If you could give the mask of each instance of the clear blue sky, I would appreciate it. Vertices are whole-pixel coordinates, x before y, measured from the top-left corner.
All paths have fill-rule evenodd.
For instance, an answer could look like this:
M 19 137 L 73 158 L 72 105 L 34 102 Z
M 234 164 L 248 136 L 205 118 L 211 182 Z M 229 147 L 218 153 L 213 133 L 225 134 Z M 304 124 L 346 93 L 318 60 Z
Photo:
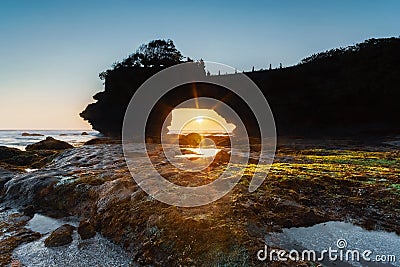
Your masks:
M 10 0 L 0 1 L 0 129 L 88 129 L 89 125 L 82 121 L 77 114 L 92 100 L 93 94 L 103 89 L 102 83 L 98 78 L 98 73 L 108 68 L 113 62 L 124 58 L 141 44 L 157 38 L 171 38 L 184 55 L 194 58 L 224 63 L 240 70 L 266 68 L 271 63 L 276 67 L 281 61 L 284 66 L 296 64 L 303 58 L 313 53 L 341 46 L 351 45 L 372 37 L 400 36 L 400 1 L 255 1 L 188 1 L 22 1 Z

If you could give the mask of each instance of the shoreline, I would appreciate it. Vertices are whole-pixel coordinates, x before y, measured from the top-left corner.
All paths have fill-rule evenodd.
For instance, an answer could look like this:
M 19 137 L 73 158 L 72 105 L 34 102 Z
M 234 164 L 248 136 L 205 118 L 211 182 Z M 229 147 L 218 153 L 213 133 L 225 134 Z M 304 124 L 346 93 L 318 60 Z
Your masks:
M 91 222 L 98 233 L 124 247 L 136 262 L 143 264 L 202 264 L 206 262 L 226 263 L 247 258 L 247 264 L 251 266 L 260 264 L 254 256 L 258 249 L 262 248 L 264 236 L 272 232 L 278 232 L 285 228 L 307 226 L 330 221 L 350 222 L 369 230 L 395 231 L 399 235 L 400 216 L 395 207 L 399 206 L 400 182 L 400 154 L 398 147 L 365 143 L 347 140 L 343 141 L 284 139 L 280 138 L 275 159 L 267 178 L 259 189 L 252 194 L 248 192 L 249 181 L 245 175 L 232 191 L 218 201 L 196 208 L 180 208 L 169 206 L 152 199 L 136 185 L 126 167 L 120 144 L 103 144 L 73 148 L 60 153 L 54 160 L 41 169 L 31 173 L 16 173 L 18 179 L 10 181 L 6 186 L 7 191 L 2 193 L 2 203 L 23 209 L 29 206 L 33 211 L 57 217 L 72 215 Z M 202 174 L 186 175 L 172 171 L 169 167 L 159 169 L 175 183 L 194 183 L 212 178 Z M 150 155 L 157 161 L 159 151 Z M 186 245 L 187 241 L 194 245 L 189 251 Z M 213 172 L 216 176 L 221 167 L 217 167 Z M 184 253 L 190 258 L 180 258 Z M 138 175 L 146 172 L 139 170 Z

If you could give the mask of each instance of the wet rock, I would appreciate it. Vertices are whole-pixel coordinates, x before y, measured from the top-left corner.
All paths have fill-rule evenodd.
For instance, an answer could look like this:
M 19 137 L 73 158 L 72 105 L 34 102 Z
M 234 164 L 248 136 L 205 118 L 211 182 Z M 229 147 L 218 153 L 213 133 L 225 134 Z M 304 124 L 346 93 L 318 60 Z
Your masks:
M 220 162 L 221 163 L 225 163 L 229 162 L 230 158 L 230 154 L 227 152 L 223 150 L 222 150 L 218 152 L 215 157 L 214 161 Z
M 82 132 L 81 135 L 90 135 L 86 132 Z
M 215 156 L 213 162 L 209 165 L 212 167 L 224 166 L 225 165 L 230 162 L 230 153 L 227 152 L 223 150 L 220 150 Z
M 66 149 L 73 148 L 73 146 L 63 141 L 57 140 L 51 137 L 47 137 L 46 139 L 34 144 L 28 145 L 26 148 L 27 151 L 32 150 L 62 150 Z
M 20 135 L 22 136 L 45 136 L 43 134 L 33 133 L 29 133 L 25 132 Z
M 399 168 L 398 160 L 391 162 L 391 158 L 399 158 L 399 151 L 388 153 L 349 151 L 334 151 L 330 149 L 321 149 L 306 151 L 302 148 L 282 147 L 265 181 L 257 191 L 249 193 L 248 189 L 252 168 L 227 196 L 205 206 L 190 208 L 178 208 L 161 203 L 144 192 L 138 187 L 126 168 L 120 146 L 87 146 L 65 151 L 51 164 L 43 170 L 28 174 L 23 174 L 7 183 L 7 198 L 13 197 L 13 205 L 18 201 L 26 201 L 40 209 L 66 212 L 87 219 L 102 235 L 119 244 L 134 254 L 135 260 L 145 265 L 173 266 L 177 265 L 222 266 L 230 266 L 239 263 L 246 266 L 260 266 L 255 255 L 264 245 L 265 232 L 278 231 L 285 227 L 309 226 L 320 222 L 350 218 L 360 221 L 364 218 L 371 218 L 367 223 L 376 228 L 395 231 L 400 221 L 396 208 L 399 204 L 398 196 L 400 180 L 396 174 Z M 201 173 L 185 173 L 180 179 L 176 172 L 163 165 L 166 178 L 173 177 L 177 183 L 183 178 L 189 181 L 200 178 L 204 180 Z M 218 155 L 221 161 L 228 159 L 229 153 L 225 151 Z M 60 183 L 58 176 L 65 178 L 71 177 L 71 182 Z M 82 222 L 79 232 L 83 233 L 86 222 Z M 391 164 L 389 168 L 380 169 L 381 164 Z M 145 175 L 147 170 L 143 169 L 136 175 Z M 159 153 L 157 149 L 151 156 L 156 158 Z M 361 187 L 366 193 L 357 195 Z M 207 174 L 222 169 L 222 165 Z M 354 174 L 353 178 L 348 180 L 349 174 Z M 374 180 L 379 174 L 380 180 Z M 370 162 L 361 159 L 369 158 Z M 365 181 L 373 181 L 365 185 Z
M 23 214 L 29 217 L 33 217 L 36 211 L 33 205 L 29 205 L 27 206 L 22 210 Z
M 78 232 L 81 238 L 82 239 L 86 239 L 91 238 L 95 236 L 96 232 L 94 225 L 88 220 L 81 220 L 78 227 Z
M 27 153 L 21 153 L 20 155 L 4 160 L 6 163 L 18 166 L 29 166 L 40 159 L 40 158 L 37 154 Z
M 31 242 L 40 238 L 41 234 L 30 230 L 24 227 L 26 224 L 29 218 L 9 208 L 8 209 L 4 208 L 5 209 L 0 210 L 0 219 L 1 217 L 0 226 L 0 266 L 8 266 L 12 259 L 12 253 L 18 246 L 28 242 Z
M 229 136 L 213 136 L 211 135 L 207 136 L 203 136 L 197 133 L 189 133 L 191 134 L 183 135 L 179 135 L 179 144 L 182 146 L 195 146 L 195 147 L 199 146 L 201 142 L 208 139 L 212 141 L 217 147 L 227 147 L 227 149 L 231 145 Z
M 46 238 L 44 242 L 46 247 L 54 247 L 66 245 L 72 242 L 72 236 L 74 228 L 73 226 L 68 224 L 64 224 L 52 232 L 49 237 Z
M 5 266 L 11 261 L 11 257 L 12 251 L 20 245 L 24 243 L 26 243 L 34 241 L 40 238 L 42 234 L 35 232 L 33 232 L 29 230 L 19 228 L 19 229 L 12 233 L 13 235 L 4 239 L 3 238 L 0 242 L 0 264 L 1 266 Z
M 0 193 L 4 187 L 4 186 L 14 175 L 14 173 L 10 171 L 0 168 Z
M 189 133 L 191 134 L 183 135 L 179 135 L 179 144 L 183 146 L 199 146 L 199 145 L 203 139 L 203 138 L 200 134 L 196 133 Z
M 221 147 L 227 147 L 227 148 L 231 146 L 230 137 L 228 136 L 214 136 L 210 135 L 210 136 L 205 137 L 209 139 L 210 139 L 214 142 L 216 146 Z
M 121 144 L 121 140 L 120 139 L 104 138 L 94 138 L 84 143 L 84 145 L 90 145 L 107 144 Z
M 1 166 L 7 169 L 14 170 L 24 170 L 20 168 L 17 167 L 24 166 L 28 167 L 44 158 L 47 155 L 43 155 L 36 153 L 28 151 L 23 151 L 16 148 L 7 147 L 3 146 L 0 146 L 0 166 Z
M 12 148 L 4 146 L 0 146 L 0 160 L 8 159 L 9 158 L 13 158 L 13 157 L 21 155 L 24 152 L 16 148 Z
M 96 203 L 97 213 L 100 213 L 113 207 L 121 202 L 130 201 L 134 192 L 137 191 L 137 187 L 131 177 L 122 178 L 107 182 L 100 186 L 98 190 L 98 199 Z
M 36 205 L 38 201 L 43 201 L 39 197 L 44 190 L 48 188 L 58 180 L 55 176 L 55 172 L 51 173 L 45 173 L 40 171 L 38 172 L 24 173 L 15 178 L 8 181 L 4 186 L 4 191 L 3 202 L 11 206 L 15 206 L 24 207 L 28 205 Z

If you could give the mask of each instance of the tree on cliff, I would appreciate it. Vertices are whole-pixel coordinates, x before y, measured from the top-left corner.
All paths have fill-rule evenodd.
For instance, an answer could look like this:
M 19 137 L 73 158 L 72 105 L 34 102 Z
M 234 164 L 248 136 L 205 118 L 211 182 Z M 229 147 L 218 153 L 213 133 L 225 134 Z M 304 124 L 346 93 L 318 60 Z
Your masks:
M 158 72 L 164 69 L 174 65 L 186 62 L 194 62 L 188 57 L 183 57 L 181 53 L 175 46 L 172 40 L 154 40 L 146 44 L 141 45 L 137 50 L 126 58 L 119 62 L 114 63 L 111 68 L 99 74 L 100 79 L 104 80 L 105 90 L 96 94 L 93 97 L 97 102 L 89 104 L 84 111 L 80 113 L 81 117 L 89 121 L 93 128 L 107 135 L 117 135 L 121 133 L 121 127 L 127 105 L 135 92 L 146 80 Z M 205 76 L 205 65 L 203 60 L 196 62 L 198 67 L 198 71 Z
M 134 53 L 130 55 L 125 59 L 120 62 L 117 62 L 112 65 L 112 69 L 107 70 L 99 74 L 100 79 L 104 80 L 111 71 L 121 68 L 128 67 L 158 68 L 164 68 L 172 66 L 177 64 L 182 63 L 184 58 L 179 50 L 175 46 L 175 45 L 171 39 L 165 40 L 160 39 L 158 40 L 154 40 L 146 44 L 142 44 Z M 191 61 L 188 57 L 187 61 Z

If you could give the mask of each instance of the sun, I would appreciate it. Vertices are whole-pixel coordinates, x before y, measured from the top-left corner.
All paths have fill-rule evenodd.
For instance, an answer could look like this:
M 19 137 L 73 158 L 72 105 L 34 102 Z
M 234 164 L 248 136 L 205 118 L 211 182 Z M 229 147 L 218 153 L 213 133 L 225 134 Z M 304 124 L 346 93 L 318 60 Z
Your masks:
M 228 123 L 225 118 L 212 109 L 181 108 L 176 108 L 172 110 L 171 125 L 166 128 L 169 130 L 168 134 L 177 134 L 200 133 L 213 133 L 217 134 L 219 133 L 224 134 L 226 133 L 231 134 L 236 127 L 236 124 Z

